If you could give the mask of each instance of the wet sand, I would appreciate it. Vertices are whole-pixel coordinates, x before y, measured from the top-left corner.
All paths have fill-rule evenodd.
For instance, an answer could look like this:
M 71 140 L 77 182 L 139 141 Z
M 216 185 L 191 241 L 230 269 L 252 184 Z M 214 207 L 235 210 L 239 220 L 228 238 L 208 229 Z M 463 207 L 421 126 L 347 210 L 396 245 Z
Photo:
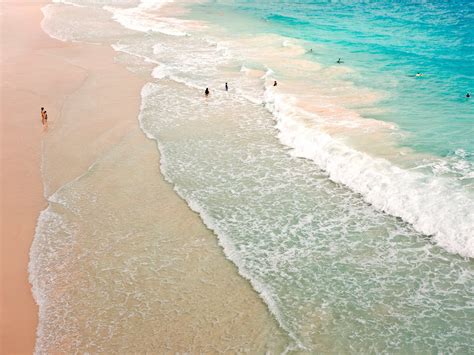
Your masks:
M 44 217 L 41 231 L 36 237 L 32 255 L 37 261 L 31 271 L 39 277 L 34 282 L 42 286 L 41 299 L 45 300 L 42 311 L 37 349 L 40 353 L 61 352 L 113 353 L 222 352 L 281 353 L 285 348 L 288 340 L 248 282 L 238 275 L 234 266 L 224 257 L 215 237 L 202 223 L 200 219 L 174 192 L 172 186 L 163 180 L 159 171 L 159 159 L 154 142 L 147 140 L 136 126 L 122 140 L 96 161 L 89 171 L 60 190 Z M 66 228 L 54 231 L 58 215 Z M 41 254 L 53 254 L 55 260 L 41 258 Z
M 171 273 L 159 276 L 153 281 L 128 280 L 129 269 L 114 275 L 114 284 L 125 279 L 134 292 L 148 295 L 146 316 L 138 322 L 124 323 L 112 336 L 104 338 L 99 329 L 111 328 L 122 314 L 136 307 L 113 310 L 103 317 L 96 315 L 105 306 L 100 296 L 105 292 L 110 296 L 105 304 L 111 305 L 110 300 L 121 301 L 122 294 L 109 284 L 89 290 L 86 285 L 101 285 L 104 269 L 120 272 L 120 265 L 107 265 L 107 253 L 99 261 L 104 268 L 98 270 L 94 261 L 81 263 L 64 260 L 68 273 L 59 275 L 54 285 L 41 291 L 48 295 L 47 302 L 42 304 L 40 334 L 42 339 L 37 350 L 53 352 L 92 351 L 231 351 L 281 349 L 286 340 L 261 299 L 224 256 L 214 236 L 162 178 L 158 168 L 159 157 L 155 144 L 146 139 L 138 127 L 137 117 L 144 78 L 129 72 L 114 60 L 115 52 L 109 47 L 56 41 L 46 36 L 40 28 L 42 0 L 19 4 L 3 3 L 2 77 L 2 354 L 33 352 L 38 311 L 31 296 L 27 270 L 28 254 L 39 211 L 46 207 L 40 173 L 42 150 L 46 157 L 42 167 L 47 196 L 68 183 L 75 187 L 87 180 L 87 190 L 105 191 L 108 210 L 102 216 L 94 204 L 80 206 L 91 220 L 78 220 L 83 239 L 94 234 L 88 226 L 99 226 L 106 216 L 120 217 L 123 205 L 139 192 L 144 195 L 126 209 L 133 221 L 154 208 L 159 209 L 142 222 L 146 224 L 153 220 L 153 233 L 145 249 L 151 253 L 148 268 L 159 267 L 153 263 L 171 263 Z M 86 239 L 81 251 L 96 251 L 101 245 L 115 243 L 105 229 L 95 245 Z M 39 272 L 47 278 L 52 259 L 33 264 L 33 283 Z M 44 131 L 41 125 L 39 111 L 41 106 L 47 107 L 50 127 Z M 98 162 L 99 177 L 89 176 L 88 169 L 94 162 Z M 113 176 L 109 167 L 104 171 L 99 170 L 104 159 L 114 166 Z M 54 317 L 64 311 L 66 325 Z M 61 308 L 64 299 L 72 301 L 69 309 Z M 126 250 L 142 253 L 143 249 L 133 250 L 133 243 Z M 167 246 L 166 250 L 156 248 L 156 243 Z M 135 224 L 121 226 L 133 231 Z M 47 343 L 44 336 L 54 340 Z M 45 235 L 53 241 L 54 235 Z M 129 192 L 121 195 L 117 191 Z
M 83 74 L 72 69 L 62 59 L 49 55 L 48 51 L 57 48 L 69 47 L 69 45 L 49 38 L 40 28 L 40 22 L 42 18 L 40 7 L 45 1 L 33 1 L 24 2 L 1 2 L 1 24 L 2 28 L 1 49 L 1 121 L 2 125 L 1 142 L 1 313 L 1 354 L 16 354 L 33 353 L 38 310 L 31 293 L 27 269 L 29 251 L 39 211 L 47 205 L 44 199 L 40 171 L 42 138 L 45 133 L 41 123 L 40 106 L 46 107 L 51 121 L 56 121 L 63 99 L 81 82 Z

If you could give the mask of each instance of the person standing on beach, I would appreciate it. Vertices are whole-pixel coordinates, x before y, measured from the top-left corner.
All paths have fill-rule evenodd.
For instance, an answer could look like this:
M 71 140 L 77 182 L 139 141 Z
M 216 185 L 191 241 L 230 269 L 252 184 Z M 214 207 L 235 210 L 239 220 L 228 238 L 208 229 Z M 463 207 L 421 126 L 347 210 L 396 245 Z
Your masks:
M 205 96 L 207 97 L 210 93 L 209 89 L 207 87 L 205 90 Z
M 41 121 L 44 126 L 44 116 L 45 112 L 44 107 L 41 107 Z
M 277 85 L 277 81 L 275 79 L 273 86 L 276 87 Z
M 226 81 L 225 86 L 225 90 L 228 91 L 228 84 Z
M 43 126 L 47 126 L 47 121 L 48 117 L 47 115 L 47 111 L 43 111 L 43 121 L 42 119 Z

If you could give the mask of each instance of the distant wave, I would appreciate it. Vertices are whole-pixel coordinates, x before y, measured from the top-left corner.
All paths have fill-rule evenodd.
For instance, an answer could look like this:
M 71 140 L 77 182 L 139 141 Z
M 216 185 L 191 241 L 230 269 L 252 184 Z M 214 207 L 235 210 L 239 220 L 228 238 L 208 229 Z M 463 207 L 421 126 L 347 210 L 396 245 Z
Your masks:
M 309 22 L 305 21 L 292 17 L 279 14 L 273 14 L 271 15 L 266 17 L 265 19 L 271 21 L 280 22 L 289 25 L 297 25 L 299 26 L 303 25 L 307 25 L 311 24 Z

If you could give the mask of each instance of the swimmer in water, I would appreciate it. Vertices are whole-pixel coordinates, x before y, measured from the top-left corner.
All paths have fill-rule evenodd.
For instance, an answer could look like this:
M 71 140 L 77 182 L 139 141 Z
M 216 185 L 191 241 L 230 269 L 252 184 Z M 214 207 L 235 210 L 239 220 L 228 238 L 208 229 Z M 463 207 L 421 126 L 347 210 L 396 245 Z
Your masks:
M 277 85 L 277 81 L 275 79 L 273 86 L 276 87 Z
M 423 76 L 423 74 L 419 72 L 414 76 L 419 77 Z
M 468 92 L 469 93 L 466 93 L 465 97 L 468 98 L 472 97 L 470 96 L 472 95 Z
M 207 97 L 210 93 L 209 89 L 207 87 L 205 90 L 205 96 Z
M 342 59 L 340 57 L 337 62 L 339 64 L 343 63 Z

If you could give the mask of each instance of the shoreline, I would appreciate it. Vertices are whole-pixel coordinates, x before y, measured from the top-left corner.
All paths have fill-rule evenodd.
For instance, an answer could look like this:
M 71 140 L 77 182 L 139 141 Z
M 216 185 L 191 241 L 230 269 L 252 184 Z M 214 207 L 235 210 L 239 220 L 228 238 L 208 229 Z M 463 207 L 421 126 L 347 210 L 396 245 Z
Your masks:
M 131 80 L 133 76 L 122 65 L 115 63 L 115 53 L 111 47 L 88 44 L 65 42 L 51 37 L 43 31 L 41 24 L 44 18 L 42 8 L 49 1 L 35 0 L 26 4 L 3 3 L 3 33 L 22 33 L 21 37 L 3 39 L 2 52 L 8 54 L 2 56 L 2 118 L 9 116 L 9 121 L 2 120 L 2 250 L 2 269 L 1 273 L 2 295 L 1 353 L 33 353 L 36 341 L 40 308 L 35 300 L 30 282 L 30 254 L 40 213 L 48 207 L 47 196 L 58 188 L 84 173 L 101 154 L 125 135 L 128 128 L 135 123 L 140 105 L 140 90 L 144 83 L 142 79 Z M 64 112 L 69 98 L 82 88 L 94 70 L 99 72 L 106 67 L 111 68 L 108 79 L 120 72 L 128 77 L 126 95 L 134 93 L 135 104 L 124 108 L 108 109 L 109 119 L 92 122 L 93 129 L 88 129 L 85 125 L 73 127 L 80 131 L 81 139 L 93 141 L 92 148 L 87 151 L 77 140 L 53 142 L 55 138 L 62 138 L 57 132 L 66 125 L 71 112 Z M 45 107 L 49 115 L 48 127 L 42 127 L 39 111 L 40 107 Z M 56 179 L 50 181 L 47 170 L 51 170 L 50 163 L 43 160 L 46 152 L 53 158 L 52 170 L 55 170 Z M 98 118 L 103 112 L 88 116 L 91 121 Z M 17 28 L 20 23 L 28 23 L 21 30 Z M 118 117 L 119 124 L 109 124 Z M 69 163 L 67 167 L 62 166 L 65 161 Z M 76 144 L 79 149 L 72 149 Z M 53 148 L 48 152 L 48 145 Z M 113 82 L 107 85 L 117 85 Z
M 78 270 L 91 265 L 74 264 L 71 274 L 59 278 L 59 283 L 52 285 L 42 282 L 56 272 L 51 255 L 43 254 L 40 247 L 43 215 L 52 206 L 45 200 L 54 192 L 88 179 L 91 165 L 102 164 L 113 151 L 124 149 L 125 142 L 133 142 L 123 153 L 137 149 L 136 153 L 148 162 L 156 161 L 156 165 L 144 171 L 150 182 L 156 180 L 152 193 L 160 197 L 157 227 L 159 232 L 174 235 L 181 241 L 169 246 L 169 253 L 182 253 L 187 259 L 191 254 L 195 260 L 194 266 L 177 263 L 175 267 L 184 269 L 189 276 L 186 280 L 177 279 L 177 288 L 166 297 L 177 302 L 165 309 L 153 308 L 149 322 L 159 320 L 174 326 L 156 331 L 151 344 L 139 344 L 140 328 L 132 328 L 129 333 L 135 333 L 135 349 L 171 349 L 208 351 L 212 349 L 237 349 L 244 344 L 246 348 L 262 349 L 284 345 L 284 336 L 263 302 L 247 281 L 240 276 L 232 263 L 225 258 L 215 236 L 163 178 L 159 170 L 159 153 L 154 144 L 141 132 L 137 118 L 141 100 L 140 92 L 145 82 L 145 77 L 130 72 L 116 60 L 117 53 L 106 45 L 64 42 L 49 37 L 40 26 L 43 15 L 40 8 L 48 2 L 36 1 L 28 4 L 5 4 L 4 13 L 9 15 L 3 26 L 6 32 L 26 34 L 24 38 L 3 42 L 2 46 L 9 55 L 2 59 L 5 65 L 2 87 L 2 97 L 9 105 L 2 105 L 2 118 L 9 112 L 15 113 L 9 121 L 13 127 L 4 126 L 2 146 L 9 147 L 2 154 L 2 181 L 2 221 L 2 250 L 2 310 L 2 353 L 33 353 L 36 341 L 36 351 L 112 350 L 115 345 L 105 342 L 102 348 L 91 348 L 84 345 L 92 338 L 89 330 L 75 323 L 74 316 L 81 315 L 84 309 L 75 309 L 73 314 L 66 314 L 74 332 L 55 328 L 54 315 L 66 295 L 73 297 L 74 290 L 69 294 L 64 290 L 86 280 Z M 184 251 L 179 248 L 184 243 L 202 243 L 203 236 L 207 241 L 202 250 Z M 48 111 L 49 127 L 43 132 L 39 116 L 41 105 Z M 129 189 L 136 188 L 127 181 L 135 176 L 125 172 L 119 182 Z M 210 289 L 201 279 L 211 274 L 214 287 Z M 39 310 L 33 299 L 29 279 L 40 302 Z M 28 30 L 14 31 L 19 23 L 28 23 Z M 7 238 L 17 231 L 22 240 L 21 249 L 16 238 Z M 138 203 L 134 208 L 139 214 L 147 210 Z M 56 340 L 48 345 L 44 338 L 44 334 Z M 54 241 L 54 233 L 48 232 L 45 237 Z M 95 281 L 97 270 L 88 277 Z M 93 319 L 95 313 L 92 307 L 89 319 Z M 31 136 L 24 142 L 25 131 Z M 39 241 L 34 235 L 40 231 Z M 38 124 L 32 125 L 38 115 Z M 212 271 L 217 264 L 219 271 Z M 180 297 L 184 292 L 189 298 Z M 48 269 L 45 262 L 54 268 Z M 38 310 L 41 317 L 38 325 Z M 170 311 L 176 314 L 170 318 Z M 21 209 L 21 215 L 15 215 Z
M 452 319 L 451 305 L 464 306 L 471 265 L 445 253 L 405 223 L 371 209 L 353 190 L 337 187 L 309 163 L 313 153 L 295 145 L 296 152 L 309 159 L 295 161 L 280 146 L 292 146 L 292 137 L 278 140 L 274 123 L 266 110 L 254 111 L 247 102 L 215 103 L 211 97 L 202 111 L 202 93 L 172 80 L 160 79 L 155 93 L 146 100 L 140 94 L 148 81 L 147 68 L 128 66 L 128 54 L 114 52 L 109 45 L 122 37 L 113 35 L 97 44 L 54 41 L 55 30 L 69 30 L 65 19 L 79 19 L 90 10 L 65 9 L 56 17 L 54 4 L 43 28 L 54 37 L 46 42 L 47 35 L 32 21 L 44 0 L 25 5 L 5 4 L 10 36 L 2 44 L 7 53 L 2 60 L 2 190 L 2 353 L 32 353 L 37 309 L 31 302 L 29 279 L 40 308 L 35 351 L 39 353 L 104 352 L 271 352 L 280 353 L 295 349 L 293 340 L 302 339 L 300 349 L 332 351 L 367 350 L 366 339 L 373 339 L 372 349 L 395 346 L 393 350 L 436 349 L 470 345 L 468 330 L 450 334 L 450 330 L 464 328 L 463 318 Z M 246 268 L 271 285 L 283 307 L 285 318 L 269 311 L 272 302 L 259 295 L 251 276 L 238 272 Z M 433 287 L 425 289 L 420 302 L 413 307 L 411 282 L 422 284 L 428 271 L 433 277 Z M 243 259 L 233 259 L 225 244 L 225 234 L 241 237 Z M 373 331 L 409 318 L 414 321 L 388 338 Z M 39 106 L 46 106 L 50 120 L 49 130 L 43 132 L 38 116 Z M 191 41 L 169 40 L 170 63 L 177 59 L 173 45 L 188 49 Z M 261 158 L 254 166 L 242 164 L 242 157 Z M 294 211 L 284 191 L 293 191 L 292 200 L 299 202 Z M 148 120 L 150 131 L 137 122 L 137 115 Z M 400 317 L 387 324 L 387 316 L 400 310 Z M 445 330 L 432 320 L 451 320 Z M 28 22 L 28 30 L 19 31 L 16 24 Z M 133 43 L 142 44 L 143 37 L 133 35 Z M 109 24 L 100 17 L 98 23 L 106 29 Z M 265 194 L 264 198 L 254 193 L 257 186 Z M 418 342 L 431 336 L 434 344 Z M 255 124 L 255 113 L 261 113 L 262 120 Z M 230 200 L 231 210 L 221 210 Z M 253 222 L 259 222 L 238 225 L 238 220 Z M 280 189 L 267 192 L 265 186 Z M 332 305 L 319 302 L 330 299 Z M 147 137 L 155 137 L 158 145 Z
M 1 353 L 13 354 L 33 353 L 38 317 L 38 308 L 32 296 L 31 289 L 28 279 L 28 266 L 30 246 L 33 239 L 37 219 L 40 212 L 47 204 L 44 198 L 41 171 L 41 162 L 42 140 L 45 132 L 41 125 L 39 110 L 42 105 L 48 110 L 50 121 L 55 121 L 65 96 L 73 89 L 78 79 L 72 75 L 61 80 L 44 80 L 52 72 L 67 65 L 56 58 L 48 57 L 47 50 L 70 46 L 50 38 L 44 33 L 40 26 L 43 15 L 40 9 L 47 1 L 36 0 L 26 3 L 2 3 L 2 82 L 1 86 L 2 116 L 2 139 L 1 170 L 2 200 L 1 217 L 2 221 L 1 276 L 2 291 L 1 312 Z

